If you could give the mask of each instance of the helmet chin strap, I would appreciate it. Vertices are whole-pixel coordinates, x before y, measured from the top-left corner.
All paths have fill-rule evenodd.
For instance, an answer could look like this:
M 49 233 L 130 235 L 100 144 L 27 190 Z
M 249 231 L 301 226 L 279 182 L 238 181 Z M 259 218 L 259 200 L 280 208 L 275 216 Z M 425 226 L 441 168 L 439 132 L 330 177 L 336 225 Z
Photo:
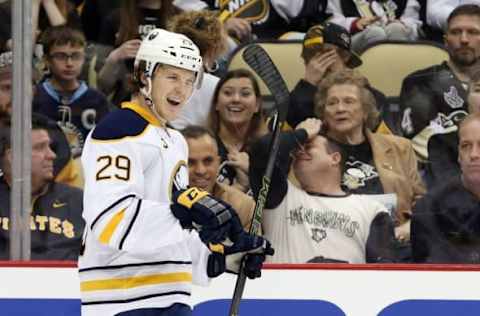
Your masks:
M 151 96 L 152 86 L 152 82 L 150 77 L 146 77 L 146 83 L 145 87 L 140 88 L 140 92 L 143 96 L 145 100 L 147 105 L 150 109 L 156 118 L 161 122 L 166 122 L 166 119 L 161 116 L 156 110 L 155 105 Z

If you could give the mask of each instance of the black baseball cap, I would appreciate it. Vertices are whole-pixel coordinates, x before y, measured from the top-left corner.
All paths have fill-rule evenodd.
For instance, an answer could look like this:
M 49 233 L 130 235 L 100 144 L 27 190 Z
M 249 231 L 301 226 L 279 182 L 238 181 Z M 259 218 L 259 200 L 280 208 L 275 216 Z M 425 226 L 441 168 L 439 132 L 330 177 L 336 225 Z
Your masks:
M 324 23 L 326 24 L 312 26 L 307 32 L 303 40 L 302 55 L 303 57 L 305 49 L 315 49 L 317 46 L 319 49 L 321 45 L 325 43 L 329 43 L 346 50 L 350 53 L 350 58 L 347 62 L 347 66 L 351 68 L 355 68 L 363 64 L 360 58 L 351 48 L 351 37 L 349 33 L 346 29 L 339 25 L 332 23 Z

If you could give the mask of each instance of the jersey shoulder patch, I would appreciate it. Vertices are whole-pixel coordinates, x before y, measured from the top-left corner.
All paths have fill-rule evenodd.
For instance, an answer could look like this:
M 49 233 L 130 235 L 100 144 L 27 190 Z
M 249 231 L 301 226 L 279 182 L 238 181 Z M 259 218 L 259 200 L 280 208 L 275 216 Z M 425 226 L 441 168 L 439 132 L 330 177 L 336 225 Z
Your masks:
M 114 140 L 126 137 L 131 137 L 140 135 L 145 130 L 149 124 L 147 121 L 134 111 L 129 109 L 120 109 L 112 112 L 103 119 L 95 128 L 91 137 L 95 140 Z

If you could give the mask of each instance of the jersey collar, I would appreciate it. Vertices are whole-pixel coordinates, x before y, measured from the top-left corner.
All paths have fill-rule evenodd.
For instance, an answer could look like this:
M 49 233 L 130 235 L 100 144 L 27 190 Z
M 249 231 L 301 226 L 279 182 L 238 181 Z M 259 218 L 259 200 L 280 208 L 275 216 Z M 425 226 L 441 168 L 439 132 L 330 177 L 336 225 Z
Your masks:
M 151 124 L 155 126 L 161 127 L 165 127 L 166 125 L 166 121 L 161 121 L 155 116 L 145 108 L 138 104 L 133 102 L 124 102 L 121 104 L 121 108 L 128 109 L 129 109 L 135 112 Z

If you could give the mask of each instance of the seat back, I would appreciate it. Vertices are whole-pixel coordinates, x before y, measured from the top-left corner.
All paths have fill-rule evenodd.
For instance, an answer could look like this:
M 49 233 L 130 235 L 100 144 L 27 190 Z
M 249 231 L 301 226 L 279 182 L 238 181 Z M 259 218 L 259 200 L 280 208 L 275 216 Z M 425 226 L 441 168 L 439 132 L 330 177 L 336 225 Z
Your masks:
M 388 97 L 395 97 L 399 96 L 403 79 L 409 74 L 417 70 L 441 63 L 449 58 L 447 52 L 439 43 L 419 41 L 421 42 L 380 42 L 373 45 L 366 49 L 361 55 L 363 63 L 358 69 L 362 74 L 368 78 L 372 86 L 381 91 Z

